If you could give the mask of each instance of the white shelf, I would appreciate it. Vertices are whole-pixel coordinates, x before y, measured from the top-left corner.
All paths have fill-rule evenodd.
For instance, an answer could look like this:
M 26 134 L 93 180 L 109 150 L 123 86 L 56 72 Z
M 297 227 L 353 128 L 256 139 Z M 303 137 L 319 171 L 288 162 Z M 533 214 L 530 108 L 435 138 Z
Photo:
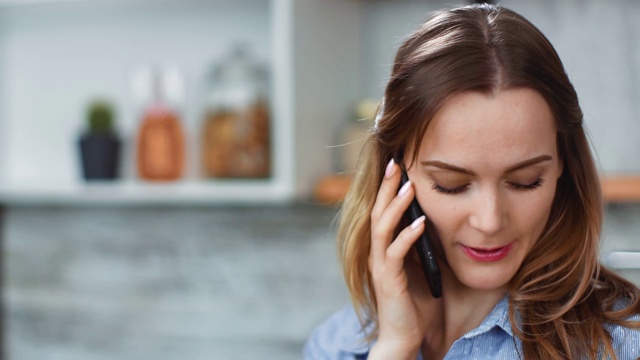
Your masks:
M 232 203 L 251 204 L 275 204 L 287 202 L 287 189 L 272 181 L 266 180 L 213 180 L 211 181 L 183 181 L 172 183 L 146 183 L 137 181 L 70 183 L 61 182 L 55 183 L 40 183 L 0 184 L 0 203 L 7 205 L 121 205 L 127 206 L 134 205 L 216 205 Z
M 294 197 L 293 105 L 291 43 L 291 0 L 26 0 L 22 1 L 0 0 L 0 19 L 3 25 L 0 31 L 0 204 L 42 204 L 49 203 L 72 204 L 206 204 L 260 202 L 286 202 Z M 248 44 L 258 60 L 269 67 L 271 76 L 272 178 L 260 181 L 209 181 L 199 179 L 199 143 L 204 111 L 205 78 L 215 63 L 237 42 Z M 131 81 L 134 70 L 144 63 L 156 66 L 171 65 L 179 67 L 186 82 L 186 100 L 179 110 L 187 140 L 185 178 L 174 184 L 150 184 L 137 180 L 135 168 L 135 142 L 142 110 L 132 97 Z M 116 104 L 116 124 L 123 143 L 120 173 L 123 179 L 115 183 L 87 184 L 81 181 L 77 140 L 84 126 L 84 112 L 89 99 L 106 96 Z
M 0 173 L 0 204 L 81 203 L 154 204 L 203 204 L 261 202 L 283 202 L 309 197 L 316 181 L 332 171 L 334 137 L 337 124 L 345 120 L 359 96 L 360 17 L 363 4 L 357 0 L 302 1 L 292 0 L 0 0 Z M 204 75 L 236 42 L 248 43 L 258 58 L 269 66 L 271 78 L 270 102 L 272 135 L 272 178 L 267 181 L 199 181 L 199 137 L 203 111 Z M 188 145 L 185 180 L 172 185 L 149 185 L 136 180 L 133 154 L 141 110 L 131 97 L 131 74 L 142 63 L 157 65 L 174 65 L 181 69 L 186 80 L 186 102 L 181 110 Z M 76 141 L 83 126 L 85 106 L 94 97 L 108 97 L 116 104 L 118 130 L 124 142 L 121 174 L 123 181 L 113 184 L 85 184 L 76 180 L 81 178 Z

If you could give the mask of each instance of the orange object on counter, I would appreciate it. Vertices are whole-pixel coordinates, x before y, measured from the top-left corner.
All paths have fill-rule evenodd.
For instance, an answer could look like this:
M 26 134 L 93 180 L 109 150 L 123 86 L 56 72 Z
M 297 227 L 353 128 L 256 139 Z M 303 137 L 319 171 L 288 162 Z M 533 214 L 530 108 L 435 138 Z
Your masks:
M 146 113 L 139 131 L 137 141 L 137 167 L 139 176 L 144 180 L 155 181 L 174 181 L 182 177 L 185 160 L 185 143 L 183 130 L 178 116 L 170 109 L 161 105 L 153 105 Z
M 322 177 L 315 185 L 314 194 L 314 200 L 321 204 L 330 205 L 339 204 L 343 202 L 348 191 L 353 178 L 349 175 L 341 175 L 337 174 Z
M 640 202 L 640 176 L 628 174 L 611 174 L 601 178 L 602 190 L 605 201 L 610 202 Z

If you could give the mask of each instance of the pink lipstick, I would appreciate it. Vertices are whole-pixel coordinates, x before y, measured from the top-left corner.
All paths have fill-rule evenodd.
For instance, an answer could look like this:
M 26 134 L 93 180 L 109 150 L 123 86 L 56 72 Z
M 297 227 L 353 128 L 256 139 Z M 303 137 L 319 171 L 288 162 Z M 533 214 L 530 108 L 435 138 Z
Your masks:
M 484 262 L 493 262 L 501 260 L 507 256 L 510 251 L 512 247 L 513 243 L 509 243 L 508 245 L 502 247 L 496 248 L 484 249 L 486 248 L 474 248 L 463 245 L 461 246 L 465 254 L 475 261 Z

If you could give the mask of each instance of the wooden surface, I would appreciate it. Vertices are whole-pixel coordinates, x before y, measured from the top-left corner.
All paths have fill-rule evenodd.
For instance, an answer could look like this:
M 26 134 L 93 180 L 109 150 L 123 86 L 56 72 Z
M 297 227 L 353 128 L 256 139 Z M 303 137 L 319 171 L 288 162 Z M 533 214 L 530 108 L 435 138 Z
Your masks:
M 602 188 L 604 197 L 607 202 L 640 202 L 640 175 L 610 175 L 602 178 Z
M 323 177 L 316 183 L 313 196 L 315 201 L 321 204 L 328 205 L 333 205 L 341 203 L 344 199 L 348 191 L 352 178 L 352 177 L 348 175 L 336 174 Z

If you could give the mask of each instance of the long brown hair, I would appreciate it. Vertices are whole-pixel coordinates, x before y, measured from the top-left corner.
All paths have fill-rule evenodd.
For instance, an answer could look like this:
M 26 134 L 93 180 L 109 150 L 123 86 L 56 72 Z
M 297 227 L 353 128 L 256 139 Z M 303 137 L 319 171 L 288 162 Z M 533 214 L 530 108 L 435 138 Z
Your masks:
M 583 127 L 583 117 L 576 93 L 553 46 L 535 26 L 518 14 L 505 8 L 484 4 L 461 7 L 436 13 L 400 45 L 384 97 L 384 110 L 361 157 L 358 172 L 342 207 L 338 237 L 338 249 L 346 282 L 357 310 L 365 318 L 376 323 L 376 303 L 367 261 L 370 247 L 370 215 L 387 161 L 405 151 L 419 148 L 429 121 L 447 99 L 455 94 L 466 91 L 493 92 L 505 89 L 524 87 L 534 89 L 544 97 L 552 111 L 556 122 L 558 151 L 564 165 L 546 227 L 510 283 L 509 300 L 509 315 L 515 334 L 521 339 L 524 359 L 595 358 L 600 353 L 616 359 L 605 323 L 639 327 L 639 323 L 626 321 L 631 315 L 640 313 L 640 289 L 603 267 L 597 260 L 603 208 L 599 179 Z

